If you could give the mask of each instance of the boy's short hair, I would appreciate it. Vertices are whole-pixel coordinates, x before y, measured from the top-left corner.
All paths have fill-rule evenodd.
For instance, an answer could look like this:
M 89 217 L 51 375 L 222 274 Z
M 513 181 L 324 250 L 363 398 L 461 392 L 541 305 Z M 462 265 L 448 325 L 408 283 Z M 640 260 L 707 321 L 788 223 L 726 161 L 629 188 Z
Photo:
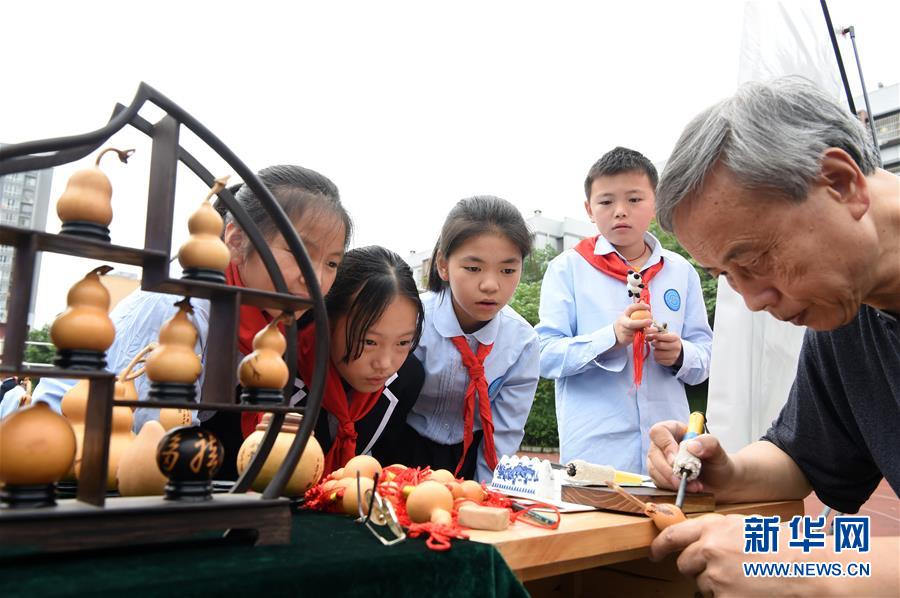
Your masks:
M 584 183 L 586 198 L 590 199 L 591 189 L 594 179 L 603 176 L 611 176 L 627 172 L 639 171 L 647 175 L 654 193 L 658 183 L 658 173 L 653 164 L 641 153 L 624 147 L 618 146 L 601 157 L 590 169 Z

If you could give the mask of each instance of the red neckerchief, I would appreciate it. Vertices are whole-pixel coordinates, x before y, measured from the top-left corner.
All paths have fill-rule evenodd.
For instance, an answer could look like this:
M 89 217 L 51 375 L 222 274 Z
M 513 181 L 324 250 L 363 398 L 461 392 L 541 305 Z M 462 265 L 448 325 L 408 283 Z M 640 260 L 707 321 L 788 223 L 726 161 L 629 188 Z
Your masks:
M 461 355 L 463 364 L 467 368 L 469 376 L 469 382 L 464 399 L 464 432 L 463 451 L 455 472 L 458 476 L 464 463 L 468 451 L 473 439 L 474 417 L 476 394 L 478 399 L 478 406 L 483 432 L 484 455 L 490 469 L 494 471 L 498 462 L 494 442 L 494 429 L 487 382 L 484 370 L 484 360 L 492 350 L 493 344 L 486 345 L 479 343 L 477 355 L 473 353 L 464 336 L 457 336 L 449 338 Z
M 331 472 L 344 466 L 352 457 L 356 456 L 356 446 L 357 435 L 355 424 L 369 413 L 378 401 L 384 390 L 383 386 L 373 393 L 361 393 L 352 389 L 349 394 L 345 391 L 342 378 L 332 363 L 329 355 L 322 405 L 322 409 L 335 417 L 338 421 L 337 432 L 330 449 L 325 457 L 324 472 Z M 298 370 L 303 380 L 311 380 L 315 361 L 315 324 L 310 324 L 300 331 L 298 338 Z
M 590 237 L 582 240 L 574 248 L 586 261 L 598 270 L 616 279 L 626 282 L 628 271 L 632 269 L 623 258 L 614 251 L 603 255 L 595 254 L 597 237 Z M 645 335 L 644 330 L 635 332 L 633 343 L 634 377 L 635 386 L 640 386 L 642 379 L 643 362 L 646 356 L 644 349 Z M 661 257 L 659 262 L 641 272 L 642 281 L 644 285 L 640 295 L 640 302 L 650 305 L 649 281 L 663 268 L 663 261 Z

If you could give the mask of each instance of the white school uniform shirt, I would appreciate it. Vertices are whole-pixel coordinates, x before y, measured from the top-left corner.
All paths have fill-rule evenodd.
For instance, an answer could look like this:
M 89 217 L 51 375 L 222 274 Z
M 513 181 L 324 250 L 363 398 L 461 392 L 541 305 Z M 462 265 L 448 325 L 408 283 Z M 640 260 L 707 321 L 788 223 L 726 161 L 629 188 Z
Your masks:
M 708 378 L 712 340 L 698 274 L 688 261 L 676 253 L 664 249 L 652 234 L 644 233 L 652 252 L 643 268 L 649 268 L 664 258 L 664 267 L 650 280 L 651 310 L 656 322 L 668 324 L 668 329 L 681 337 L 684 355 L 681 369 L 658 365 L 651 351 L 644 361 L 642 383 L 634 393 L 632 345 L 617 349 L 613 323 L 633 300 L 627 296 L 625 283 L 597 270 L 572 248 L 551 261 L 543 279 L 537 331 L 541 345 L 540 364 L 541 376 L 555 380 L 557 413 L 562 463 L 581 458 L 591 463 L 611 465 L 619 470 L 646 473 L 650 426 L 666 419 L 687 421 L 689 409 L 683 384 L 697 384 Z M 604 237 L 598 236 L 594 254 L 601 255 L 616 251 Z
M 182 298 L 177 296 L 136 290 L 116 305 L 110 316 L 116 330 L 115 340 L 106 353 L 107 371 L 117 374 L 124 370 L 136 354 L 149 343 L 158 341 L 161 326 L 179 310 L 174 304 Z M 61 413 L 61 401 L 64 394 L 76 384 L 79 380 L 42 378 L 33 393 L 33 402 L 46 402 L 55 410 Z M 205 365 L 209 322 L 209 300 L 191 298 L 193 313 L 188 316 L 197 330 L 199 339 L 194 349 Z M 138 432 L 147 420 L 159 420 L 159 408 L 137 408 L 134 413 L 133 431 Z M 144 374 L 134 380 L 135 386 L 139 400 L 148 400 L 150 382 Z M 191 412 L 194 424 L 209 417 L 214 413 L 209 411 Z M 198 402 L 206 370 L 201 370 L 200 376 L 195 384 Z
M 422 337 L 414 354 L 424 366 L 425 380 L 418 399 L 407 417 L 407 423 L 421 435 L 437 443 L 451 445 L 464 442 L 463 412 L 465 395 L 470 379 L 459 352 L 450 339 L 456 336 L 464 336 L 475 354 L 479 343 L 494 345 L 484 362 L 494 427 L 494 441 L 497 458 L 517 453 L 524 434 L 524 428 L 534 397 L 539 377 L 539 348 L 537 335 L 531 325 L 509 306 L 504 306 L 490 322 L 473 334 L 463 334 L 453 308 L 451 294 L 448 288 L 440 293 L 428 292 L 422 295 L 425 315 Z M 477 481 L 491 482 L 493 471 L 488 467 L 483 454 L 483 446 L 478 446 Z M 473 431 L 482 428 L 476 399 Z

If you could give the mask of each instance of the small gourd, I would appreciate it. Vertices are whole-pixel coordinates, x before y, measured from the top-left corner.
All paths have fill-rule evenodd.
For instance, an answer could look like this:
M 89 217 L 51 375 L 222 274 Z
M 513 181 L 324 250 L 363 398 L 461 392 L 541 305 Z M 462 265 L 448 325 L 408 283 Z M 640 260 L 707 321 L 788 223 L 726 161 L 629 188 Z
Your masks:
M 208 195 L 196 212 L 189 219 L 188 226 L 191 236 L 181 247 L 178 254 L 179 261 L 184 271 L 184 278 L 225 283 L 224 271 L 227 267 L 231 258 L 230 251 L 221 238 L 224 225 L 223 219 L 210 203 L 210 198 L 224 189 L 229 176 L 217 178 Z
M 279 328 L 279 324 L 291 316 L 283 315 L 274 320 L 255 335 L 252 344 L 254 350 L 240 362 L 238 374 L 240 383 L 244 388 L 243 398 L 251 402 L 278 402 L 282 400 L 282 391 L 289 379 L 289 370 L 282 357 L 286 349 L 286 340 Z
M 167 479 L 160 471 L 157 465 L 157 448 L 166 431 L 160 423 L 154 420 L 149 420 L 144 424 L 134 440 L 124 451 L 118 465 L 117 473 L 118 489 L 121 496 L 138 496 L 163 495 Z
M 138 401 L 134 380 L 144 374 L 145 370 L 144 363 L 148 354 L 158 347 L 158 343 L 151 342 L 137 353 L 129 364 L 119 375 L 116 382 L 116 399 Z M 159 422 L 166 431 L 178 427 L 190 425 L 192 421 L 192 415 L 190 410 L 181 408 L 164 408 L 159 410 Z M 138 365 L 142 366 L 135 369 Z
M 126 163 L 128 158 L 133 154 L 134 150 L 122 150 L 107 148 L 98 155 L 94 167 L 78 170 L 68 179 L 66 188 L 57 202 L 57 213 L 63 224 L 61 233 L 93 238 L 109 242 L 109 225 L 112 219 L 112 208 L 111 203 L 112 187 L 108 177 L 99 167 L 100 160 L 108 151 L 116 152 L 121 162 Z
M 108 314 L 110 303 L 110 293 L 100 281 L 100 276 L 113 269 L 109 266 L 101 266 L 88 273 L 85 277 L 70 288 L 67 297 L 68 308 L 54 320 L 50 330 L 51 339 L 57 349 L 57 355 L 54 361 L 58 366 L 79 369 L 102 369 L 105 365 L 105 352 L 113 342 L 115 335 L 115 328 Z
M 70 470 L 75 456 L 76 442 L 72 428 L 66 419 L 55 412 L 45 402 L 38 402 L 28 407 L 15 411 L 0 421 L 0 481 L 3 485 L 2 501 L 10 507 L 27 507 L 52 506 L 55 502 L 55 484 Z
M 187 316 L 193 313 L 190 301 L 186 298 L 174 304 L 180 309 L 160 328 L 159 345 L 150 353 L 145 365 L 145 373 L 149 380 L 158 383 L 172 383 L 193 385 L 201 373 L 201 359 L 194 353 L 198 335 L 196 329 Z
M 317 484 L 323 473 L 324 465 L 324 452 L 315 437 L 311 435 L 301 456 L 282 493 L 284 496 L 291 497 L 303 496 L 307 490 Z M 298 414 L 287 414 L 273 446 L 260 471 L 251 486 L 256 492 L 263 492 L 285 459 L 303 418 Z M 273 415 L 267 413 L 263 417 L 262 421 L 245 440 L 239 451 L 237 459 L 237 471 L 242 475 L 257 451 L 265 432 L 270 424 Z
M 162 408 L 159 414 L 159 422 L 166 432 L 177 427 L 187 426 L 192 423 L 192 415 L 190 410 L 181 408 Z

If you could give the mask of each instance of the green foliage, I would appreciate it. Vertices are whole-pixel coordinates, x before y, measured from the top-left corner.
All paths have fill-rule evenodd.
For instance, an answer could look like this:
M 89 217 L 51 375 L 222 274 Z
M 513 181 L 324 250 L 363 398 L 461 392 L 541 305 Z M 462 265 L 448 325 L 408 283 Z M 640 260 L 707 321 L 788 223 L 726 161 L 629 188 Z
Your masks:
M 702 268 L 696 262 L 685 249 L 681 246 L 673 235 L 663 230 L 655 220 L 650 223 L 649 231 L 660 240 L 661 244 L 667 249 L 675 252 L 683 256 L 693 265 L 699 276 L 708 318 L 711 326 L 713 325 L 715 311 L 717 288 L 717 279 L 710 277 L 708 273 Z
M 547 245 L 543 248 L 534 250 L 524 261 L 521 281 L 526 283 L 541 282 L 546 271 L 547 266 L 551 260 L 560 253 L 551 245 Z
M 559 252 L 549 245 L 544 248 L 534 250 L 524 263 L 522 279 L 510 304 L 517 312 L 533 326 L 539 322 L 538 312 L 542 280 L 548 264 Z M 525 433 L 522 444 L 527 446 L 542 447 L 558 447 L 559 443 L 556 417 L 554 385 L 553 381 L 540 379 L 535 397 L 525 428 Z
M 48 364 L 52 363 L 55 353 L 54 347 L 41 345 L 29 345 L 26 345 L 24 353 L 24 361 L 32 363 L 41 363 Z M 49 331 L 49 324 L 40 329 L 33 329 L 29 331 L 27 340 L 50 343 L 51 342 Z
M 521 282 L 518 287 L 509 305 L 534 327 L 538 322 L 538 312 L 541 288 L 541 281 L 535 282 Z
M 540 379 L 533 404 L 525 428 L 525 433 L 522 444 L 527 446 L 540 447 L 558 447 L 559 443 L 555 403 L 554 383 L 550 380 Z

